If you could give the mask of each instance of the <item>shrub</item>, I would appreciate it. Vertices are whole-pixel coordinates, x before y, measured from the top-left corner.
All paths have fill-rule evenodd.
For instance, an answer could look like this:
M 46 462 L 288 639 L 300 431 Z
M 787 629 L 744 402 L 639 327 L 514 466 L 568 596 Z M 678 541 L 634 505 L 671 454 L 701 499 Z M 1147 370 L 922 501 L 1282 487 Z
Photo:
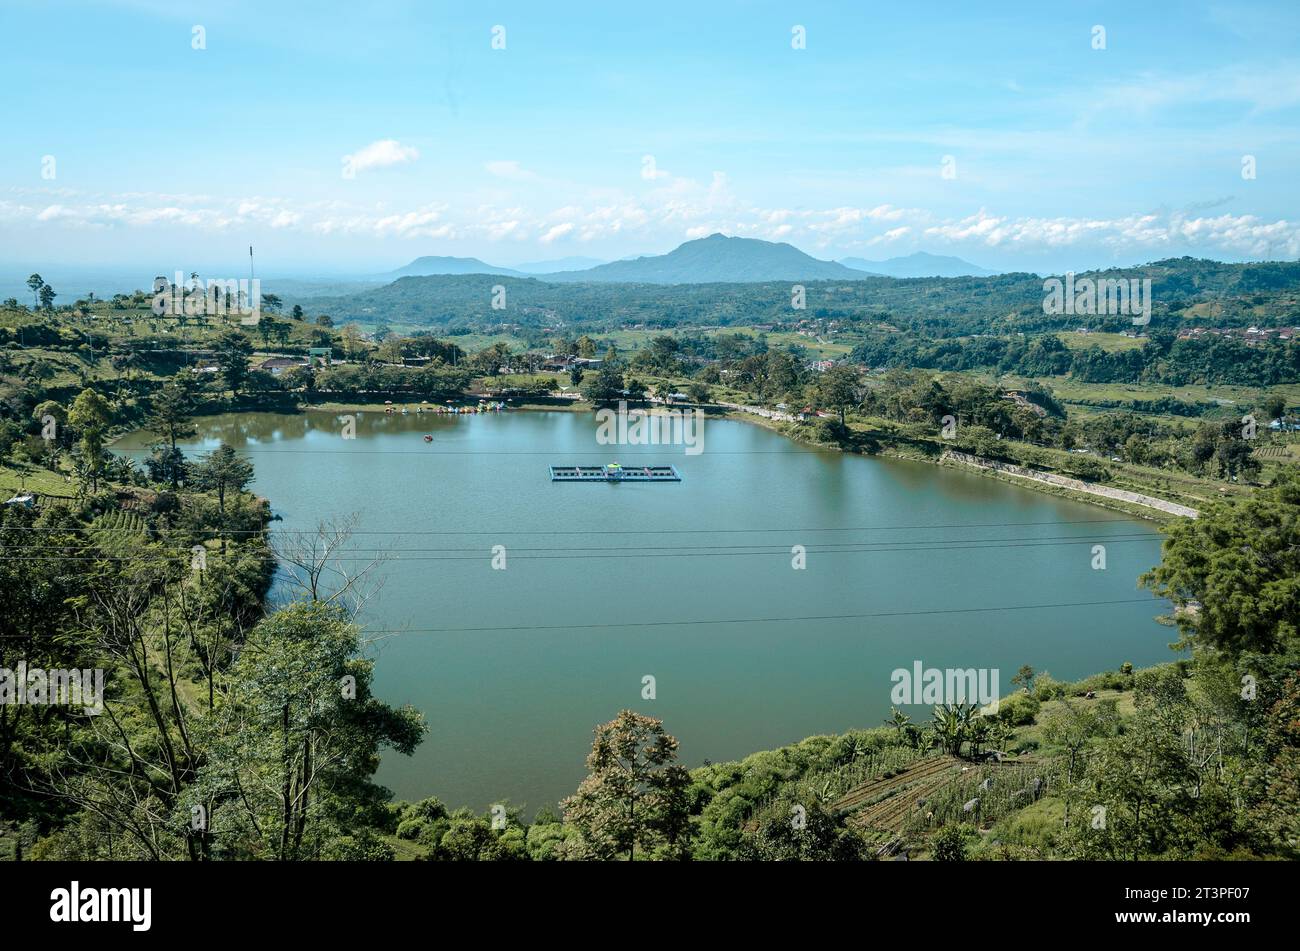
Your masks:
M 1039 675 L 1035 683 L 1033 693 L 1036 699 L 1042 702 L 1059 699 L 1065 696 L 1065 685 L 1056 680 L 1049 674 L 1045 672 Z
M 1019 693 L 1000 701 L 998 717 L 1014 726 L 1025 726 L 1033 723 L 1041 706 L 1040 702 L 1035 696 L 1024 693 Z
M 416 818 L 414 819 L 406 819 L 400 822 L 397 827 L 396 832 L 397 837 L 404 840 L 418 840 L 426 827 L 427 823 L 424 819 Z
M 325 849 L 323 855 L 327 860 L 342 861 L 395 861 L 395 850 L 369 829 L 363 829 L 351 836 L 334 840 Z
M 945 825 L 934 837 L 932 845 L 933 857 L 935 861 L 966 861 L 966 831 L 962 825 Z

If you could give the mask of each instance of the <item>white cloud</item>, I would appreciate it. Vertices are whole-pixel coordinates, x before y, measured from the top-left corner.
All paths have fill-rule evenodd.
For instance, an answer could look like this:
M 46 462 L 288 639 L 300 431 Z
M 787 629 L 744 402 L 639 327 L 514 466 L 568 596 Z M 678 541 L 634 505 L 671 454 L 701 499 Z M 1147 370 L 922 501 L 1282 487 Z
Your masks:
M 498 160 L 486 163 L 485 168 L 492 175 L 499 178 L 515 181 L 535 181 L 539 177 L 533 172 L 522 167 L 518 161 L 512 160 Z
M 419 158 L 419 152 L 413 147 L 403 145 L 395 139 L 383 139 L 371 143 L 353 154 L 345 155 L 342 160 L 344 177 L 351 178 L 360 172 L 412 162 Z
M 875 245 L 894 242 L 903 238 L 912 233 L 912 228 L 905 226 L 891 229 L 876 237 L 869 239 L 868 244 Z
M 1300 256 L 1300 226 L 1282 219 L 1270 223 L 1253 215 L 1221 215 L 1214 217 L 1194 217 L 1181 212 L 1163 214 L 1143 213 L 1112 219 L 1090 218 L 1005 218 L 982 211 L 961 220 L 943 222 L 924 229 L 924 236 L 948 242 L 971 242 L 994 248 L 1011 246 L 1031 250 L 1055 249 L 1096 244 L 1122 252 L 1159 252 L 1167 248 L 1193 248 L 1211 255 L 1290 257 Z
M 648 181 L 652 181 L 670 177 L 670 172 L 658 168 L 656 159 L 653 155 L 647 154 L 642 157 L 641 164 L 641 178 Z
M 556 240 L 569 234 L 574 230 L 575 226 L 572 222 L 566 222 L 557 225 L 548 230 L 540 239 L 541 243 L 545 244 L 549 244 Z
M 569 202 L 550 209 L 488 202 L 457 206 L 437 202 L 397 208 L 388 203 L 358 204 L 329 199 L 297 205 L 281 198 L 255 196 L 230 200 L 145 193 L 90 195 L 49 191 L 0 201 L 0 222 L 17 232 L 27 228 L 89 230 L 163 229 L 209 232 L 274 230 L 328 236 L 353 236 L 405 240 L 537 242 L 542 247 L 561 240 L 629 242 L 636 250 L 718 232 L 781 241 L 833 254 L 882 245 L 930 250 L 985 249 L 1031 254 L 1072 249 L 1081 257 L 1104 251 L 1109 256 L 1148 260 L 1165 255 L 1187 253 L 1226 258 L 1300 258 L 1300 222 L 1224 212 L 1221 202 L 1202 203 L 1179 210 L 1146 211 L 1117 216 L 1009 216 L 983 209 L 964 217 L 942 218 L 924 209 L 884 204 L 797 209 L 760 207 L 735 197 L 720 172 L 708 184 L 676 178 L 640 197 L 614 195 L 596 203 Z
M 1179 107 L 1201 109 L 1211 104 L 1234 105 L 1250 113 L 1263 114 L 1300 106 L 1300 63 L 1293 61 L 1222 67 L 1193 73 L 1175 75 L 1150 72 L 1133 78 L 1104 83 L 1083 93 L 1073 93 L 1083 123 L 1099 118 L 1107 122 L 1115 114 L 1145 116 Z

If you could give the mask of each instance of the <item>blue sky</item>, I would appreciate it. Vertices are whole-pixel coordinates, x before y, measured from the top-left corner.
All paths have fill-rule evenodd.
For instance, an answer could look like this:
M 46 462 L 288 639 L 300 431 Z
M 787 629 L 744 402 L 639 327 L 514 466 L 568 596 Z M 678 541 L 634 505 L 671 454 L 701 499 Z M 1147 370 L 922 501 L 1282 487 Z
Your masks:
M 1300 3 L 1272 3 L 486 3 L 62 2 L 8 0 L 0 8 L 3 148 L 0 152 L 0 263 L 142 268 L 149 273 L 242 268 L 251 243 L 266 274 L 386 271 L 422 254 L 472 255 L 500 265 L 575 255 L 606 259 L 662 251 L 713 231 L 790 242 L 816 256 L 882 258 L 919 251 L 958 255 L 987 267 L 1059 270 L 1188 254 L 1234 260 L 1300 257 Z M 806 49 L 792 49 L 793 27 L 806 29 Z M 1254 156 L 1256 178 L 1242 178 L 1243 156 Z M 491 48 L 495 26 L 504 27 L 505 50 Z M 1095 26 L 1105 28 L 1105 49 L 1094 49 Z

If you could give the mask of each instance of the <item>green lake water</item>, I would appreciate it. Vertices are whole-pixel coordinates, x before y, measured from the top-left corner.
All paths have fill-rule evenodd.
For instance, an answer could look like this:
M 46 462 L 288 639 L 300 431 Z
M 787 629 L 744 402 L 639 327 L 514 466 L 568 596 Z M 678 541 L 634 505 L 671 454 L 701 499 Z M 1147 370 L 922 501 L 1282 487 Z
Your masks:
M 315 411 L 299 415 L 243 414 L 205 418 L 187 451 L 199 453 L 224 441 L 247 455 L 257 468 L 253 490 L 271 500 L 278 531 L 312 530 L 320 519 L 357 514 L 356 549 L 388 548 L 383 587 L 359 620 L 371 631 L 398 632 L 376 640 L 376 691 L 391 704 L 413 704 L 426 714 L 431 732 L 413 757 L 385 754 L 377 779 L 405 799 L 436 795 L 452 806 L 509 802 L 532 811 L 572 793 L 583 775 L 593 727 L 626 707 L 662 718 L 687 766 L 736 758 L 816 734 L 879 725 L 890 709 L 891 671 L 914 666 L 997 669 L 1003 695 L 1022 663 L 1066 680 L 1131 662 L 1139 666 L 1170 659 L 1172 632 L 1153 621 L 1166 606 L 1136 589 L 1136 576 L 1159 561 L 1159 537 L 1150 525 L 1112 512 L 932 465 L 816 451 L 741 421 L 707 421 L 702 454 L 687 456 L 680 447 L 599 447 L 591 414 L 514 412 L 463 417 L 358 413 L 355 439 L 344 439 L 340 415 Z M 551 464 L 673 463 L 684 481 L 670 484 L 564 484 L 549 481 Z M 137 434 L 114 447 L 139 454 L 148 437 Z M 806 547 L 806 569 L 791 568 L 795 545 Z M 1093 569 L 1096 544 L 1105 545 L 1106 570 Z M 505 547 L 506 569 L 491 567 L 497 545 Z M 655 699 L 642 699 L 644 677 L 654 677 Z

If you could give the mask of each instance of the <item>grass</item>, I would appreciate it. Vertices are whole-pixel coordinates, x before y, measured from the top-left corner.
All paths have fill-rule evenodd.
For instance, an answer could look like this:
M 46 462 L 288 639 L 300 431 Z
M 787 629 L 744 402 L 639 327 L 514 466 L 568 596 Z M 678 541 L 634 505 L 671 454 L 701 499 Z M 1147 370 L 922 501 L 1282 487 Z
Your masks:
M 36 466 L 6 462 L 0 464 L 0 493 L 4 493 L 3 501 L 23 491 L 35 492 L 41 495 L 73 497 L 75 487 L 65 480 L 64 476 Z
M 1084 383 L 1065 377 L 1051 377 L 1038 380 L 1049 386 L 1058 399 L 1068 403 L 1095 404 L 1115 401 L 1150 400 L 1171 397 L 1187 402 L 1242 408 L 1242 413 L 1263 401 L 1265 395 L 1276 394 L 1283 396 L 1290 405 L 1300 405 L 1300 383 L 1280 385 L 1264 388 L 1218 385 L 1200 385 L 1170 386 L 1158 384 Z M 1029 381 L 1020 377 L 1005 377 L 1004 381 L 1015 381 L 1021 385 Z
M 1096 346 L 1108 353 L 1140 348 L 1146 343 L 1146 339 L 1131 337 L 1118 333 L 1092 332 L 1086 334 L 1079 332 L 1061 332 L 1056 334 L 1068 348 L 1074 350 L 1081 350 Z

